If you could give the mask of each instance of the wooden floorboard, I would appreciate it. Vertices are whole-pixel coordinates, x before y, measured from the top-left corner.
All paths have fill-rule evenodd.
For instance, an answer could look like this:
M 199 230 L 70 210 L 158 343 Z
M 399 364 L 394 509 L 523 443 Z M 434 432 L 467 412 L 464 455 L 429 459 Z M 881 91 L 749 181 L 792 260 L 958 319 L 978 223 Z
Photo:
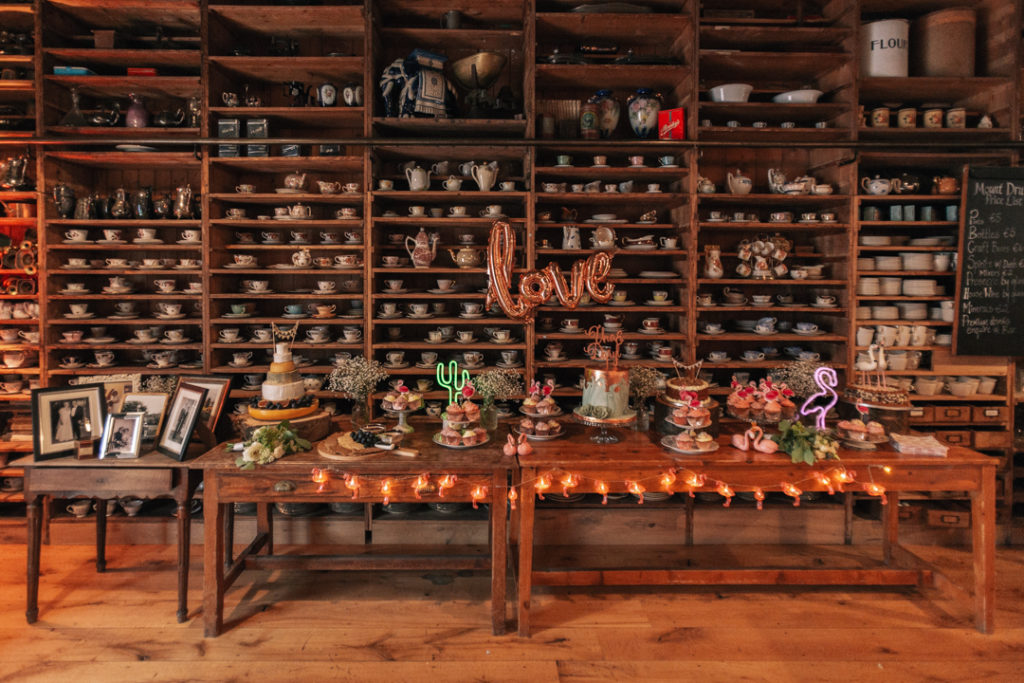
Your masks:
M 536 588 L 532 638 L 491 635 L 488 617 L 489 580 L 485 574 L 464 572 L 342 573 L 307 571 L 250 571 L 228 593 L 225 608 L 227 631 L 217 639 L 204 639 L 199 601 L 202 571 L 196 554 L 190 578 L 190 621 L 175 623 L 174 549 L 168 546 L 112 546 L 108 551 L 108 573 L 95 574 L 90 546 L 47 546 L 43 548 L 39 622 L 31 627 L 24 622 L 25 547 L 0 544 L 0 683 L 30 681 L 127 681 L 515 681 L 544 682 L 679 681 L 698 676 L 707 681 L 964 681 L 1020 681 L 1024 655 L 1024 549 L 1001 548 L 997 554 L 998 605 L 995 634 L 985 637 L 974 630 L 969 608 L 938 590 L 809 589 L 805 590 L 658 588 Z M 914 551 L 946 570 L 955 582 L 970 577 L 970 554 L 962 548 L 913 547 Z M 794 565 L 815 564 L 820 551 L 811 547 L 787 556 Z M 751 559 L 778 559 L 754 547 L 744 551 Z M 857 548 L 839 548 L 845 562 L 856 563 Z M 564 560 L 582 551 L 554 550 L 547 556 Z

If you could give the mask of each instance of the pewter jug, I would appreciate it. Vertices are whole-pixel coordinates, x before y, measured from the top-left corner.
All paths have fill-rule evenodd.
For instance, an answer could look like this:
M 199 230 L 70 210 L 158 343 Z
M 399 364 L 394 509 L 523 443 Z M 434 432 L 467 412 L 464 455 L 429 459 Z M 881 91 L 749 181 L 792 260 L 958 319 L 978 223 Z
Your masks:
M 123 186 L 114 191 L 109 211 L 111 218 L 121 219 L 128 218 L 131 213 L 131 208 L 128 201 L 127 191 Z
M 179 219 L 187 219 L 193 217 L 192 197 L 193 193 L 191 186 L 188 184 L 176 188 L 174 196 L 173 209 L 174 216 Z
M 137 190 L 133 193 L 133 199 L 132 206 L 135 219 L 149 219 L 152 211 L 152 191 L 150 187 L 144 187 Z
M 58 184 L 53 187 L 52 194 L 59 216 L 64 219 L 71 218 L 75 210 L 75 191 L 71 186 L 64 184 Z

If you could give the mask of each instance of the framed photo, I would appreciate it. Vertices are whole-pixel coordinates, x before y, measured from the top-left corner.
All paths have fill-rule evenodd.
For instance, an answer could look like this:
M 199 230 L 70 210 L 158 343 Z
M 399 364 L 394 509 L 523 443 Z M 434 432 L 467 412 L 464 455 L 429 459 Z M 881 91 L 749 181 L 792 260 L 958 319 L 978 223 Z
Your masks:
M 135 374 L 98 375 L 84 376 L 74 378 L 69 382 L 78 386 L 90 384 L 103 384 L 107 413 L 119 412 L 123 398 L 126 393 L 139 391 L 141 384 L 141 374 Z
M 130 392 L 124 395 L 122 403 L 117 407 L 117 412 L 139 412 L 144 414 L 141 437 L 142 441 L 155 441 L 160 432 L 170 396 L 164 393 Z
M 188 376 L 188 383 L 194 386 L 205 388 L 207 392 L 200 418 L 202 422 L 212 431 L 214 430 L 229 392 L 231 379 L 227 377 L 211 376 Z
M 54 388 L 42 388 L 33 390 L 31 396 L 32 403 L 34 456 L 36 460 L 52 459 L 75 453 L 78 442 L 85 440 L 96 442 L 101 437 L 106 411 L 102 384 L 91 384 Z
M 120 412 L 107 415 L 101 444 L 99 458 L 139 458 L 145 412 Z
M 162 431 L 156 445 L 157 450 L 183 462 L 193 431 L 200 418 L 207 392 L 204 388 L 181 382 L 178 386 L 172 399 Z

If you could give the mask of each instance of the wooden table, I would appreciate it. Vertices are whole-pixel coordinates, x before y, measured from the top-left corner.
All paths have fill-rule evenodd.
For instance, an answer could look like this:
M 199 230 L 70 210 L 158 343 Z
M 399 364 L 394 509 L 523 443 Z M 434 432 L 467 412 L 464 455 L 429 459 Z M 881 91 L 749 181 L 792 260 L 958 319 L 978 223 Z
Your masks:
M 420 451 L 417 457 L 381 454 L 356 462 L 342 462 L 323 458 L 315 451 L 294 454 L 250 471 L 239 470 L 235 464 L 236 453 L 228 453 L 223 445 L 215 448 L 191 464 L 204 471 L 204 611 L 205 635 L 212 638 L 222 632 L 224 595 L 244 568 L 339 570 L 491 570 L 491 615 L 494 634 L 504 632 L 507 559 L 507 485 L 513 459 L 502 455 L 500 442 L 465 450 L 447 449 L 430 441 L 432 431 L 424 426 L 404 439 L 402 446 Z M 485 496 L 479 502 L 489 504 L 489 554 L 445 553 L 440 546 L 435 554 L 413 554 L 406 551 L 336 555 L 273 555 L 273 526 L 270 505 L 280 502 L 384 502 L 381 486 L 386 479 L 392 484 L 391 502 L 472 502 L 474 490 Z M 238 556 L 233 558 L 231 521 L 233 502 L 257 502 L 257 534 Z M 429 474 L 428 484 L 417 497 L 412 486 L 421 474 Z M 346 486 L 344 474 L 357 474 L 360 486 L 355 492 Z M 320 484 L 312 480 L 314 467 L 329 471 L 329 478 Z M 438 485 L 444 475 L 454 475 L 453 485 L 439 494 Z
M 37 462 L 31 457 L 22 458 L 11 465 L 25 468 L 24 494 L 27 505 L 28 540 L 27 555 L 27 598 L 26 619 L 33 624 L 38 618 L 38 592 L 42 522 L 41 503 L 45 498 L 96 498 L 96 572 L 105 572 L 106 521 L 108 501 L 128 496 L 150 499 L 169 498 L 177 502 L 178 544 L 178 622 L 186 621 L 190 539 L 190 502 L 201 478 L 201 473 L 190 471 L 187 462 L 180 462 L 154 450 L 136 459 L 79 459 L 68 457 Z
M 951 448 L 946 459 L 903 455 L 888 448 L 876 451 L 840 450 L 841 460 L 811 466 L 791 464 L 789 456 L 740 451 L 728 445 L 728 437 L 721 437 L 721 448 L 709 454 L 694 456 L 670 454 L 657 443 L 660 435 L 622 430 L 616 432 L 623 438 L 619 444 L 597 445 L 589 441 L 590 430 L 573 424 L 565 439 L 533 444 L 533 454 L 519 457 L 518 479 L 524 485 L 512 531 L 518 539 L 518 634 L 528 637 L 532 585 L 822 585 L 919 586 L 932 577 L 932 571 L 898 543 L 898 495 L 900 491 L 966 491 L 970 493 L 974 565 L 974 607 L 977 630 L 990 634 L 994 626 L 995 485 L 996 459 L 964 448 Z M 561 493 L 560 481 L 567 472 L 580 477 L 572 492 L 599 493 L 602 481 L 612 493 L 629 491 L 627 482 L 638 482 L 649 491 L 665 490 L 659 480 L 668 471 L 678 478 L 671 487 L 678 493 L 689 490 L 684 481 L 687 474 L 704 474 L 707 484 L 698 491 L 716 491 L 716 481 L 727 482 L 734 491 L 779 491 L 781 482 L 796 483 L 802 491 L 826 491 L 828 487 L 813 478 L 817 472 L 836 474 L 840 466 L 855 474 L 857 480 L 845 488 L 863 492 L 863 484 L 872 481 L 885 487 L 887 502 L 883 507 L 883 566 L 869 569 L 812 569 L 662 568 L 656 569 L 614 568 L 598 569 L 578 567 L 546 568 L 534 566 L 533 551 L 535 496 L 530 494 L 541 475 L 553 474 L 550 492 Z

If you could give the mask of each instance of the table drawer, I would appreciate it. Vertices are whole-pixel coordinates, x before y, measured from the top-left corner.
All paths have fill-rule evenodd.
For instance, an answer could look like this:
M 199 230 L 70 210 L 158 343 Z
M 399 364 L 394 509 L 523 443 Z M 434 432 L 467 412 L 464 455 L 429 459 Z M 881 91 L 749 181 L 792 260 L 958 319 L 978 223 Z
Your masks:
M 1011 435 L 1009 431 L 976 431 L 973 435 L 973 448 L 978 449 L 988 449 L 1007 448 L 1011 446 Z
M 909 412 L 909 422 L 912 424 L 930 424 L 934 422 L 934 406 L 913 406 Z
M 971 406 L 944 405 L 934 406 L 934 421 L 941 423 L 958 423 L 962 422 L 966 423 L 971 421 Z
M 939 430 L 934 433 L 935 438 L 944 444 L 950 446 L 970 447 L 972 443 L 972 432 L 965 430 Z
M 935 527 L 960 528 L 966 528 L 970 526 L 970 512 L 965 510 L 944 510 L 929 509 L 927 512 L 927 520 L 929 525 Z
M 972 410 L 972 422 L 977 423 L 999 423 L 1004 424 L 1008 422 L 1009 410 L 1007 406 L 974 406 Z
M 335 475 L 323 484 L 313 482 L 311 473 L 283 473 L 278 475 L 235 473 L 219 475 L 219 498 L 225 501 L 273 502 L 278 501 L 344 501 L 353 499 L 353 491 L 347 488 L 341 475 Z M 413 487 L 418 476 L 407 474 L 359 474 L 360 485 L 357 500 L 361 502 L 381 502 L 384 498 L 381 485 L 384 479 L 391 479 L 391 492 L 389 499 L 394 502 L 471 501 L 473 489 L 479 486 L 487 487 L 487 496 L 490 496 L 491 476 L 486 474 L 458 475 L 452 487 L 446 490 L 443 497 L 438 495 L 437 486 L 441 475 L 432 475 L 429 479 L 427 488 L 417 497 Z
M 174 472 L 170 469 L 146 469 L 91 467 L 33 467 L 27 473 L 28 488 L 37 493 L 56 492 L 82 492 L 98 496 L 115 493 L 120 495 L 166 493 L 174 486 Z

